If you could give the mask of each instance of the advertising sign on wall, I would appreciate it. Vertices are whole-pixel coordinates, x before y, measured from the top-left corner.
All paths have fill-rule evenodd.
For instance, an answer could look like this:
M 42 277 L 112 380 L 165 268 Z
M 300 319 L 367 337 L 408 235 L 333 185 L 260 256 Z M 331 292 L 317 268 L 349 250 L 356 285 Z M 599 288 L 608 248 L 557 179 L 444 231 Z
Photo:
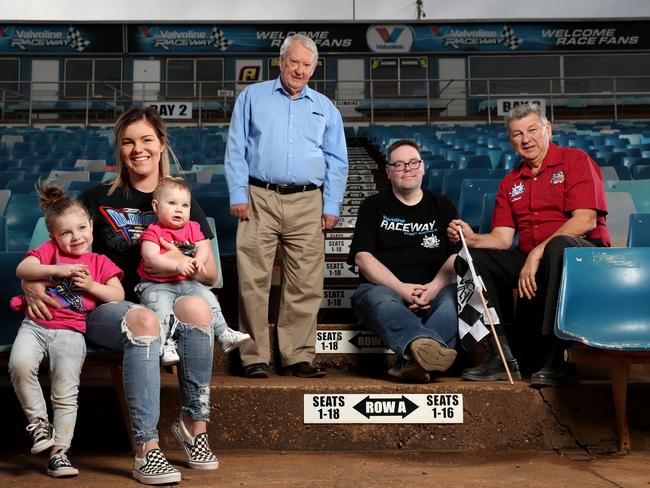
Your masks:
M 122 27 L 118 25 L 62 24 L 58 25 L 21 25 L 0 25 L 0 53 L 25 54 L 29 53 L 44 54 L 75 54 L 98 53 L 123 53 L 123 45 Z

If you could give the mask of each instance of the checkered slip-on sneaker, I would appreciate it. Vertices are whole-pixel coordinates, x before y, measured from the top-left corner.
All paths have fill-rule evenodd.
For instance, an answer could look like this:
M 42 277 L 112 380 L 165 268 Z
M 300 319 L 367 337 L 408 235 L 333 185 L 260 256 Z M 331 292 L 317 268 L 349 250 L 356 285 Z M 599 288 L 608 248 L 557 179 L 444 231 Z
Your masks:
M 143 459 L 135 457 L 135 465 L 132 474 L 134 479 L 144 484 L 153 485 L 173 483 L 181 481 L 181 473 L 168 462 L 161 450 L 156 448 L 149 451 Z
M 196 437 L 192 437 L 187 430 L 179 417 L 174 422 L 172 426 L 172 431 L 174 435 L 183 448 L 189 467 L 194 469 L 209 470 L 217 469 L 219 464 L 218 460 L 211 450 L 208 441 L 208 437 L 207 433 L 198 434 Z

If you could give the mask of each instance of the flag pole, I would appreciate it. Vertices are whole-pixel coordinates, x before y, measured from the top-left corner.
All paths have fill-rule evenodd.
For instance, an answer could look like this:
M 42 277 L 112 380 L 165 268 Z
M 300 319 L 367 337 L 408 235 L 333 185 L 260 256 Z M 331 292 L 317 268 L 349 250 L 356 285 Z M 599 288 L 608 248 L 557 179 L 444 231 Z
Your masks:
M 483 290 L 482 281 L 479 282 L 478 279 L 474 279 L 475 284 L 484 309 L 487 318 L 501 359 L 510 384 L 513 385 L 514 383 L 501 345 L 490 313 L 485 299 L 483 295 Z M 462 231 L 459 226 L 457 229 L 462 242 L 463 247 L 465 247 L 469 260 L 468 263 L 473 276 L 476 276 L 471 257 L 466 244 Z
M 482 292 L 482 287 L 478 287 L 478 292 L 485 311 L 485 315 L 487 316 L 493 336 L 494 336 L 498 351 L 504 366 L 510 384 L 513 385 L 514 383 L 504 354 L 502 349 L 498 335 L 497 336 L 496 331 L 491 315 L 488 310 L 487 304 Z

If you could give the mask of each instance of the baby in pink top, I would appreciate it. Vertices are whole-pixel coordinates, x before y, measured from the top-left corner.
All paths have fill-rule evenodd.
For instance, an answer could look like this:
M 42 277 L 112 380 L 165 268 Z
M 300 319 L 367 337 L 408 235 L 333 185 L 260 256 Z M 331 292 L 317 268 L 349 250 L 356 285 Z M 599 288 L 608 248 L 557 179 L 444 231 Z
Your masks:
M 174 338 L 175 318 L 172 312 L 174 303 L 177 298 L 188 295 L 201 296 L 212 308 L 214 334 L 225 352 L 229 352 L 250 339 L 250 335 L 228 328 L 216 296 L 212 291 L 191 278 L 198 271 L 205 271 L 204 266 L 210 256 L 210 244 L 201 231 L 199 224 L 189 220 L 191 201 L 191 193 L 188 183 L 181 178 L 166 177 L 161 180 L 153 194 L 152 206 L 159 219 L 157 223 L 150 224 L 140 238 L 142 260 L 137 271 L 143 280 L 135 288 L 141 303 L 156 313 L 161 323 L 161 360 L 164 365 L 176 364 L 179 360 Z M 160 245 L 161 238 L 172 244 L 183 254 L 183 258 L 168 257 L 166 248 Z

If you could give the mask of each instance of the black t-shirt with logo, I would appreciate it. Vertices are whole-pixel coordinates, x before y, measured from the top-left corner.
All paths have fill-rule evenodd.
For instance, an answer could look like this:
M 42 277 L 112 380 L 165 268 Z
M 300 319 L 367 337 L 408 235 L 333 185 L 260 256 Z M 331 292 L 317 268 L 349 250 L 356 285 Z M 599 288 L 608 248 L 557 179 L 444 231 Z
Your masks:
M 115 263 L 124 273 L 123 285 L 127 300 L 137 302 L 133 287 L 141 280 L 136 271 L 141 259 L 139 238 L 149 224 L 159 219 L 151 207 L 152 193 L 143 193 L 130 186 L 127 188 L 130 196 L 126 197 L 123 188 L 117 188 L 112 195 L 108 195 L 109 185 L 101 183 L 86 190 L 81 194 L 80 199 L 84 204 L 91 214 L 93 221 L 93 252 L 105 255 Z M 203 212 L 198 203 L 192 200 L 190 215 L 190 219 L 199 223 L 206 239 L 211 239 L 213 234 Z
M 358 252 L 369 252 L 395 275 L 402 282 L 424 284 L 431 281 L 449 256 L 458 251 L 458 246 L 450 244 L 447 237 L 447 230 L 450 220 L 457 218 L 457 209 L 447 197 L 423 189 L 423 197 L 418 204 L 411 206 L 403 204 L 390 189 L 376 194 L 363 201 L 360 207 L 348 259 L 348 264 L 354 264 L 355 256 Z M 368 281 L 361 272 L 360 276 L 363 283 Z

